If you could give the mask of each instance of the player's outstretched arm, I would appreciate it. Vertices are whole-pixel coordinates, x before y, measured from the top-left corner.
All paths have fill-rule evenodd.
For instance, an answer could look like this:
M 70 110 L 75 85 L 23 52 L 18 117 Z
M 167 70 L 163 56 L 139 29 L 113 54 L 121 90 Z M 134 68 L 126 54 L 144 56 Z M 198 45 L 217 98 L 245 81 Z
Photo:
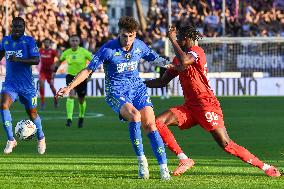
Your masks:
M 59 90 L 56 95 L 56 97 L 62 97 L 69 94 L 70 91 L 86 79 L 87 79 L 89 75 L 89 74 L 93 71 L 88 68 L 86 68 L 80 71 L 69 85 L 60 89 Z
M 13 62 L 17 62 L 24 63 L 30 65 L 38 65 L 40 61 L 40 58 L 37 56 L 32 57 L 28 58 L 24 58 L 16 57 L 15 55 L 11 55 L 9 58 L 9 61 Z
M 160 88 L 166 86 L 172 79 L 176 77 L 176 76 L 171 74 L 166 71 L 163 75 L 162 77 L 150 80 L 144 81 L 144 83 L 145 83 L 147 87 L 152 88 Z

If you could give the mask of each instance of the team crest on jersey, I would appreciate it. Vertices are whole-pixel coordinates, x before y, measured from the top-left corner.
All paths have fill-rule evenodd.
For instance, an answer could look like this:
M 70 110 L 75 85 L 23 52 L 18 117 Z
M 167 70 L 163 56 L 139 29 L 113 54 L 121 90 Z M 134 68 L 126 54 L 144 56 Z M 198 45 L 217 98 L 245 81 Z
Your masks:
M 129 53 L 125 54 L 125 58 L 128 59 L 132 58 L 131 57 L 131 55 L 132 54 Z
M 17 43 L 15 41 L 12 45 L 14 49 Z
M 72 59 L 76 59 L 76 55 L 74 55 L 73 54 Z
M 4 44 L 7 45 L 9 44 L 9 41 L 7 39 Z

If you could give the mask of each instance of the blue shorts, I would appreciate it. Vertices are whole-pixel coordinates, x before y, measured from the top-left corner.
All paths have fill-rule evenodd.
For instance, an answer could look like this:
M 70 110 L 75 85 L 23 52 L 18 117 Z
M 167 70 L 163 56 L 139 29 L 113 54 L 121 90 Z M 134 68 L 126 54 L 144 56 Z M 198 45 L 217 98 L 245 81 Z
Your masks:
M 32 109 L 37 107 L 37 95 L 35 91 L 36 90 L 26 91 L 22 91 L 15 89 L 12 87 L 5 85 L 5 88 L 3 84 L 3 87 L 1 91 L 1 93 L 6 93 L 11 97 L 13 102 L 15 102 L 19 97 L 20 102 L 24 105 L 26 109 Z
M 126 103 L 130 103 L 131 104 L 138 110 L 140 110 L 147 106 L 153 106 L 150 97 L 147 92 L 147 88 L 145 87 L 140 87 L 135 90 L 131 90 L 120 94 L 119 92 L 115 94 L 113 93 L 107 95 L 106 97 L 106 101 L 109 106 L 117 113 L 120 114 L 120 110 L 122 106 Z

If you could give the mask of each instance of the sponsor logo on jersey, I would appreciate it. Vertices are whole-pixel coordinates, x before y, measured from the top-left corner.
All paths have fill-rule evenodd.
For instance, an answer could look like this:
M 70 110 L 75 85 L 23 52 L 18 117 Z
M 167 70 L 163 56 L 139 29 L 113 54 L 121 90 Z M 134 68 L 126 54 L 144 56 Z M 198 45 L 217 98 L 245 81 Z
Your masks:
M 117 64 L 117 72 L 120 73 L 121 73 L 125 71 L 133 71 L 137 69 L 138 65 L 138 61 L 133 61 L 129 62 L 121 63 Z
M 12 55 L 14 55 L 19 58 L 23 57 L 22 50 L 19 50 L 15 51 L 6 51 L 6 59 L 10 59 L 8 58 Z

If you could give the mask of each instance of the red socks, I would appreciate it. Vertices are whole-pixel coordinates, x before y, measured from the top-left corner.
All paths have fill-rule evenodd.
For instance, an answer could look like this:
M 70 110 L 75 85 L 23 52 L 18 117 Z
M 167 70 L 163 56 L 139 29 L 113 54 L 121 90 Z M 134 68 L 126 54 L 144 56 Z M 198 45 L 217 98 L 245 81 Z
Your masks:
M 169 129 L 166 124 L 163 123 L 158 120 L 156 120 L 156 126 L 162 138 L 165 145 L 173 152 L 177 155 L 184 152 L 182 150 L 176 141 L 172 133 Z
M 259 168 L 262 169 L 264 163 L 261 161 L 256 157 L 252 154 L 246 149 L 243 147 L 238 145 L 232 141 L 223 149 L 227 152 L 239 158 L 243 161 Z

